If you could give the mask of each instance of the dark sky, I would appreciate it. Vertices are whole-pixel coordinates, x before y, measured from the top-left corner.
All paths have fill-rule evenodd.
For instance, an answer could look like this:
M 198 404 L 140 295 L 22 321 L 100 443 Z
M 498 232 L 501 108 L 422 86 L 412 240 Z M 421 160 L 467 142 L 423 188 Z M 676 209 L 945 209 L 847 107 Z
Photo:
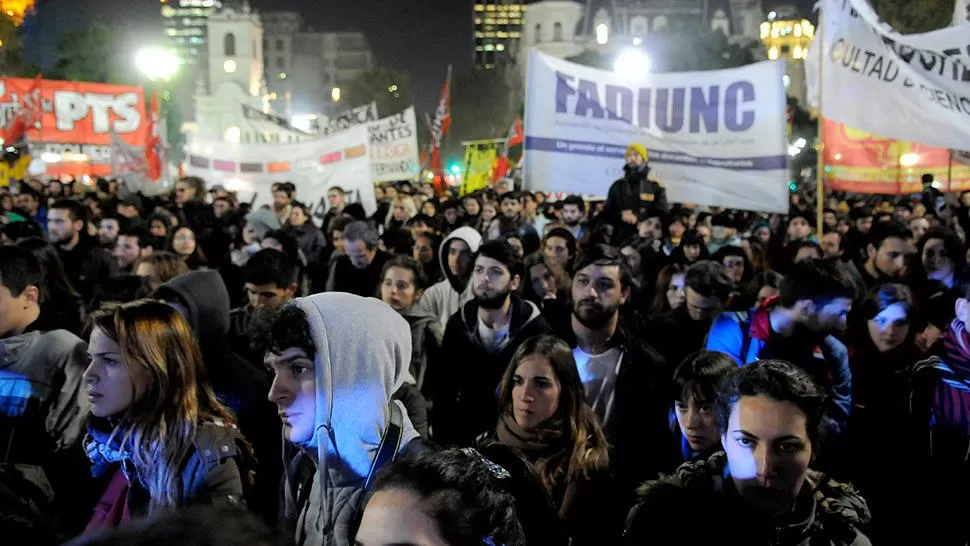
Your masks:
M 356 29 L 366 33 L 379 65 L 410 73 L 414 87 L 419 117 L 433 109 L 446 74 L 448 63 L 454 64 L 456 76 L 472 69 L 472 0 L 250 0 L 252 6 L 262 11 L 289 10 L 301 12 L 307 24 L 318 30 Z M 39 0 L 40 5 L 58 6 L 50 12 L 57 15 L 34 28 L 41 35 L 57 34 L 52 28 L 83 25 L 85 21 L 96 21 L 111 25 L 122 21 L 143 28 L 141 24 L 160 24 L 158 0 Z M 780 4 L 794 4 L 805 15 L 809 14 L 814 0 L 762 0 L 766 11 Z M 45 35 L 49 54 L 57 39 Z M 243 0 L 231 0 L 236 5 Z
M 335 30 L 355 28 L 366 34 L 380 65 L 410 73 L 414 87 L 419 117 L 433 109 L 446 75 L 448 63 L 454 64 L 456 74 L 471 69 L 472 35 L 472 0 L 253 0 L 252 5 L 262 10 L 292 10 L 301 12 L 306 22 L 317 30 Z

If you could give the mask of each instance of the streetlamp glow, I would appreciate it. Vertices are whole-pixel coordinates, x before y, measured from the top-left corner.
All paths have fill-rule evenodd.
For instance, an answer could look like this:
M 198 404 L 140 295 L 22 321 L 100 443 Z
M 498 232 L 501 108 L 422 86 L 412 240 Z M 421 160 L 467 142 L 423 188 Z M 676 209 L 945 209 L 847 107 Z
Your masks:
M 650 58 L 642 50 L 636 49 L 627 49 L 618 56 L 614 63 L 614 72 L 633 79 L 643 79 L 651 70 L 652 64 Z
M 178 59 L 172 51 L 161 48 L 148 48 L 138 51 L 135 57 L 136 68 L 152 81 L 165 80 L 169 80 L 174 76 L 178 69 L 179 64 Z

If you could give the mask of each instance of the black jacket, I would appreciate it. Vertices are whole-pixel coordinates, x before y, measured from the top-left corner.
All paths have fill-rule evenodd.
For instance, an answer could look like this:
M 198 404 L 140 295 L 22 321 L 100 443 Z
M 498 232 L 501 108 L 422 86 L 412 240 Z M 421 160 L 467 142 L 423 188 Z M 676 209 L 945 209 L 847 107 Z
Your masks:
M 58 246 L 58 253 L 64 265 L 65 272 L 73 287 L 80 293 L 86 304 L 90 304 L 93 298 L 97 286 L 102 282 L 116 275 L 118 271 L 118 264 L 112 255 L 106 250 L 98 246 L 93 238 L 82 234 L 77 245 L 69 251 Z
M 624 177 L 614 181 L 609 190 L 604 208 L 603 219 L 614 226 L 618 232 L 615 237 L 615 241 L 622 241 L 637 233 L 636 225 L 624 222 L 622 218 L 623 211 L 630 210 L 636 215 L 649 209 L 661 211 L 668 211 L 668 205 L 665 187 L 657 182 L 648 179 L 650 168 L 645 165 L 640 169 L 633 169 L 628 165 L 624 165 Z
M 326 285 L 326 292 L 334 291 L 351 293 L 363 297 L 375 297 L 379 286 L 380 276 L 384 266 L 393 256 L 386 252 L 378 250 L 373 260 L 369 266 L 362 270 L 353 265 L 347 255 L 340 255 L 331 259 L 328 279 Z
M 610 462 L 625 507 L 632 505 L 635 488 L 645 480 L 652 479 L 676 465 L 670 445 L 673 441 L 668 421 L 669 410 L 672 405 L 671 378 L 662 356 L 645 342 L 630 334 L 621 327 L 610 340 L 610 346 L 622 349 L 623 357 L 618 375 L 610 426 L 603 430 L 611 447 Z M 573 347 L 577 347 L 577 339 L 570 325 L 552 332 Z
M 527 338 L 550 332 L 550 328 L 534 304 L 512 295 L 511 317 L 508 342 L 497 354 L 488 353 L 482 344 L 478 331 L 478 304 L 474 301 L 468 302 L 449 319 L 443 339 L 441 365 L 434 384 L 432 429 L 435 442 L 443 445 L 471 445 L 478 436 L 493 430 L 498 416 L 497 397 L 500 380 L 514 353 Z

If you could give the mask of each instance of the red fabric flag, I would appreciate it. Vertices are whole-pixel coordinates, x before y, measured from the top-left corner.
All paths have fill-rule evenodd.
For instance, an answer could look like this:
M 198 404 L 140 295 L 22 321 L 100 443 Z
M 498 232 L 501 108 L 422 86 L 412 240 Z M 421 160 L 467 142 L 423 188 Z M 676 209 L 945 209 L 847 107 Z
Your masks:
M 162 170 L 160 121 L 158 97 L 157 93 L 152 95 L 149 118 L 149 122 L 146 126 L 147 136 L 145 150 L 145 157 L 148 168 L 148 175 L 151 180 L 159 180 Z
M 447 133 L 451 123 L 450 98 L 451 70 L 449 66 L 448 77 L 443 87 L 435 114 L 431 129 L 431 169 L 436 174 L 440 173 L 443 168 L 441 157 L 441 144 L 444 137 Z
M 42 77 L 39 73 L 35 78 L 32 86 L 23 97 L 14 115 L 10 125 L 3 127 L 0 133 L 5 144 L 10 145 L 23 138 L 28 130 L 34 128 L 39 128 L 43 114 L 42 110 L 41 91 Z

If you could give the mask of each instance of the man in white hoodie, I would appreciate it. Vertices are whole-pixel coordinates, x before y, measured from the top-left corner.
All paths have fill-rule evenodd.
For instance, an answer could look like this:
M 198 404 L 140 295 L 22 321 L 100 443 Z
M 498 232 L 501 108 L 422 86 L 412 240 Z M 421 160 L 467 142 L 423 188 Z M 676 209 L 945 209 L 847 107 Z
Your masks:
M 283 497 L 284 518 L 298 545 L 351 546 L 361 506 L 361 501 L 376 471 L 406 449 L 419 449 L 416 432 L 402 404 L 391 397 L 406 381 L 411 357 L 411 334 L 407 321 L 382 301 L 343 293 L 325 293 L 295 300 L 259 322 L 267 349 L 264 362 L 275 376 L 268 398 L 276 404 L 283 423 L 285 478 Z
M 442 332 L 446 327 L 449 319 L 466 303 L 472 300 L 474 296 L 469 281 L 471 277 L 474 256 L 482 242 L 482 235 L 473 228 L 465 226 L 454 230 L 441 244 L 439 251 L 439 260 L 445 279 L 428 288 L 423 294 L 415 309 L 415 314 L 432 315 L 438 319 Z

